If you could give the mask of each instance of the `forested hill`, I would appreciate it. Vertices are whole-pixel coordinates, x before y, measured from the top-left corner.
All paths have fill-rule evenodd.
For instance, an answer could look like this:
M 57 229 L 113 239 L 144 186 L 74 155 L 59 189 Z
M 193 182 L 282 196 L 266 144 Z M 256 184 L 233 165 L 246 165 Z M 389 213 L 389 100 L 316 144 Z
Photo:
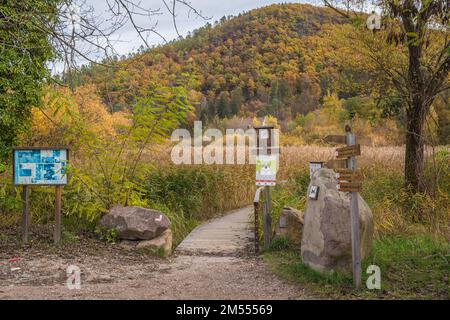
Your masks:
M 318 107 L 321 99 L 328 91 L 336 74 L 327 64 L 326 58 L 317 51 L 317 41 L 313 41 L 314 36 L 322 34 L 324 26 L 328 24 L 340 24 L 345 21 L 330 9 L 298 4 L 279 4 L 256 9 L 235 17 L 225 17 L 212 25 L 208 24 L 183 39 L 115 61 L 116 69 L 108 69 L 98 66 L 84 67 L 76 77 L 72 77 L 78 86 L 93 83 L 105 103 L 111 111 L 126 109 L 133 103 L 135 97 L 156 86 L 183 86 L 190 91 L 190 96 L 197 107 L 197 117 L 204 119 L 218 117 L 222 118 L 235 115 L 250 116 L 271 114 L 281 119 L 293 119 L 299 112 L 303 114 Z

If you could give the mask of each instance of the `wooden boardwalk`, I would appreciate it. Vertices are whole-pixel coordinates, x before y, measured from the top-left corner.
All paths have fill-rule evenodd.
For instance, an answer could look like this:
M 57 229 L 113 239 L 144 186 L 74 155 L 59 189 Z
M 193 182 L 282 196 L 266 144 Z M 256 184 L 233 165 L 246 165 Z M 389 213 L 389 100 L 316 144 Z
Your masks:
M 252 217 L 253 207 L 249 206 L 234 211 L 222 217 L 214 219 L 195 228 L 182 242 L 176 249 L 177 254 L 189 254 L 224 255 L 231 255 L 242 252 L 252 245 L 254 237 L 252 226 Z

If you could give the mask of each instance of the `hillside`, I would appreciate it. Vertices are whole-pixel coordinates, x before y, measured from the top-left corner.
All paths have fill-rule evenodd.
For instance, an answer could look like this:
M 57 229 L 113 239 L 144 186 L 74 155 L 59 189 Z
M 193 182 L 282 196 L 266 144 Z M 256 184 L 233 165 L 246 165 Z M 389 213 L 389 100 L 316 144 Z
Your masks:
M 323 29 L 326 24 L 339 24 L 343 22 L 341 17 L 329 9 L 297 4 L 270 5 L 235 17 L 223 18 L 215 25 L 208 24 L 182 40 L 175 41 L 169 44 L 114 61 L 117 67 L 113 70 L 97 66 L 85 67 L 77 77 L 77 84 L 94 83 L 102 99 L 111 111 L 127 109 L 142 92 L 157 85 L 171 86 L 178 85 L 189 88 L 191 98 L 197 106 L 197 117 L 203 120 L 217 116 L 221 118 L 235 115 L 250 116 L 271 114 L 280 119 L 292 119 L 298 114 L 304 114 L 317 108 L 321 99 L 329 90 L 332 80 L 329 71 L 325 71 L 325 57 L 317 56 L 309 38 L 314 35 L 323 33 Z

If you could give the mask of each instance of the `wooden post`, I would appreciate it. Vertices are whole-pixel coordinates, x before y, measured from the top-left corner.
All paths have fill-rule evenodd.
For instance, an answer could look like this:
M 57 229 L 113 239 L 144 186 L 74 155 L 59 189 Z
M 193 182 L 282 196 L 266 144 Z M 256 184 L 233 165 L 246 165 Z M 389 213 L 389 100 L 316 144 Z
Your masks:
M 257 156 L 264 155 L 271 155 L 272 151 L 274 138 L 273 137 L 274 131 L 273 133 L 274 126 L 262 126 L 260 127 L 255 127 L 256 132 L 257 150 Z M 265 197 L 265 201 L 262 205 L 263 215 L 262 214 L 263 225 L 263 229 L 264 249 L 268 249 L 270 244 L 272 235 L 271 219 L 270 190 L 270 186 L 262 184 L 264 187 Z M 263 138 L 261 138 L 262 130 L 267 131 L 267 135 Z
M 28 243 L 28 237 L 29 217 L 29 186 L 24 184 L 23 188 L 22 199 L 23 204 L 22 225 L 22 235 L 23 243 L 26 244 Z
M 264 231 L 264 249 L 268 249 L 269 246 L 271 241 L 271 234 L 272 230 L 271 225 L 271 216 L 270 195 L 270 188 L 269 186 L 265 186 L 264 191 L 265 189 L 265 205 L 264 203 L 265 209 L 265 214 L 263 218 L 264 220 L 264 225 L 263 223 Z
M 360 228 L 359 217 L 358 196 L 358 192 L 351 192 L 350 206 L 351 224 L 352 257 L 353 277 L 354 285 L 358 290 L 361 286 L 361 270 L 360 247 Z M 353 133 L 351 133 L 350 128 L 346 128 L 347 145 L 350 146 L 355 145 L 355 137 Z M 356 170 L 356 158 L 357 157 L 353 156 L 348 159 L 348 168 L 354 171 Z
M 62 192 L 62 186 L 58 184 L 55 188 L 55 217 L 54 238 L 54 243 L 56 244 L 60 242 L 61 238 L 61 212 Z

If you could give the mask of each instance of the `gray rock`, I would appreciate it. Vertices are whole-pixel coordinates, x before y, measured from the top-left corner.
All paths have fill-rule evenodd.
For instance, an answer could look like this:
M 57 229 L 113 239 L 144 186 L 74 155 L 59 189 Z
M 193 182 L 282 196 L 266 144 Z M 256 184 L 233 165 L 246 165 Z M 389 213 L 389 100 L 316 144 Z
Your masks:
M 128 240 L 147 240 L 155 238 L 161 235 L 164 231 L 168 229 L 170 225 L 169 219 L 161 212 L 149 209 L 134 206 L 128 207 L 117 205 L 110 209 L 109 213 L 103 216 L 99 223 L 100 228 L 115 229 L 118 231 L 118 238 Z
M 156 252 L 160 253 L 162 256 L 166 257 L 170 255 L 172 251 L 172 233 L 170 229 L 167 229 L 158 237 L 151 240 L 140 241 L 136 246 L 136 249 L 149 249 Z
M 159 236 L 155 238 L 150 240 L 134 241 L 127 240 L 123 240 L 119 242 L 119 246 L 127 250 L 149 250 L 160 254 L 165 257 L 169 256 L 172 252 L 172 243 L 173 241 L 171 229 L 167 229 Z
M 312 185 L 319 186 L 319 192 L 317 201 L 308 198 L 305 212 L 303 234 L 301 245 L 301 253 L 302 259 L 305 264 L 318 271 L 327 273 L 336 271 L 351 272 L 352 266 L 351 233 L 350 202 L 350 193 L 346 192 L 339 192 L 337 189 L 337 181 L 334 170 L 323 168 L 314 173 L 310 184 L 308 188 L 308 193 Z M 358 200 L 360 215 L 360 241 L 361 260 L 369 255 L 371 249 L 374 229 L 372 212 L 365 201 L 358 194 Z
M 275 233 L 274 240 L 281 237 L 286 237 L 293 246 L 300 248 L 302 236 L 304 220 L 304 214 L 300 211 L 296 209 L 289 207 L 284 207 L 281 213 L 275 228 Z

